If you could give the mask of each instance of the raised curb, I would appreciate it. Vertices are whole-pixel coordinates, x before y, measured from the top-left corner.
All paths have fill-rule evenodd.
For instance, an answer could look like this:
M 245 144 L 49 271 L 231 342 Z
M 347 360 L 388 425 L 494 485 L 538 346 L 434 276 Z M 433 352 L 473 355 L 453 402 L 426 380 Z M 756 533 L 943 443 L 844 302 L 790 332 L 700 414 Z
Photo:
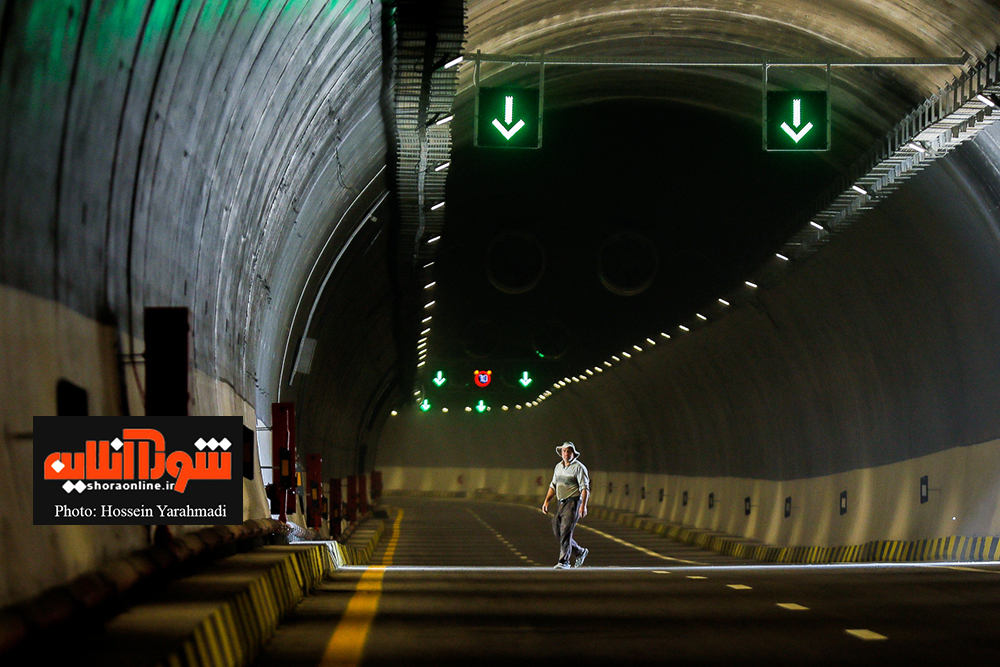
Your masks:
M 117 560 L 27 602 L 0 610 L 0 654 L 4 659 L 29 658 L 41 651 L 83 665 L 237 666 L 250 664 L 274 633 L 283 617 L 322 582 L 343 565 L 367 565 L 385 529 L 384 519 L 362 521 L 345 545 L 334 541 L 295 542 L 290 545 L 265 546 L 243 553 L 249 540 L 257 541 L 273 533 L 284 534 L 283 525 L 270 519 L 250 521 L 242 526 L 207 528 Z
M 657 534 L 669 539 L 718 552 L 729 556 L 768 563 L 809 564 L 884 562 L 968 561 L 1000 561 L 1000 536 L 951 536 L 912 541 L 900 540 L 876 540 L 861 544 L 830 547 L 812 546 L 777 546 L 764 544 L 754 540 L 670 522 L 621 510 L 592 506 L 591 511 L 599 518 L 616 522 L 629 527 Z M 540 504 L 540 500 L 534 496 L 477 492 L 387 491 L 382 494 L 442 498 L 464 498 L 531 505 Z

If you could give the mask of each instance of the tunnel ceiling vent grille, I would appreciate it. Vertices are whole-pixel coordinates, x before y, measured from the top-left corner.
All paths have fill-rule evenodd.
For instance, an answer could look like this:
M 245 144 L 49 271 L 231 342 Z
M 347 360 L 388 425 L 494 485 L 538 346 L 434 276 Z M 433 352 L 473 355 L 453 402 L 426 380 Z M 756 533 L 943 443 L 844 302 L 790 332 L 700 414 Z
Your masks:
M 424 286 L 433 283 L 432 267 L 445 217 L 445 186 L 452 145 L 450 118 L 457 88 L 457 68 L 446 66 L 462 54 L 465 40 L 465 4 L 463 0 L 397 0 L 394 18 L 395 41 L 394 108 L 397 157 L 396 170 L 399 228 L 396 260 L 401 291 L 401 319 L 404 339 L 400 341 L 403 364 L 413 359 L 417 332 L 426 328 L 421 322 L 428 299 Z

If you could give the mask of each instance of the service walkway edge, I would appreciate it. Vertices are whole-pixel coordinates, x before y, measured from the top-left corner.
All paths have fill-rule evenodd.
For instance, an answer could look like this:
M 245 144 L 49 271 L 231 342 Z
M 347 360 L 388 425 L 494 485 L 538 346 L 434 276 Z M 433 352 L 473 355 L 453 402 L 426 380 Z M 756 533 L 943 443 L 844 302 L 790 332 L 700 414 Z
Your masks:
M 234 540 L 230 535 L 256 537 L 280 530 L 278 522 L 261 520 L 246 528 L 218 527 L 176 540 L 167 548 L 150 548 L 123 561 L 110 563 L 103 570 L 57 588 L 40 597 L 0 611 L 0 654 L 7 658 L 36 655 L 42 645 L 82 665 L 186 665 L 191 667 L 250 664 L 272 637 L 285 615 L 342 566 L 368 564 L 385 529 L 385 520 L 371 516 L 361 522 L 346 543 L 331 541 L 299 541 L 284 545 L 268 545 L 240 553 L 230 553 L 206 563 L 195 563 L 195 556 L 210 549 L 201 545 Z M 115 591 L 97 600 L 98 583 Z M 190 562 L 185 572 L 171 575 L 170 571 Z M 182 554 L 169 559 L 166 554 L 172 550 Z M 51 646 L 51 636 L 59 636 L 61 641 Z
M 965 561 L 1000 561 L 1000 536 L 950 536 L 917 540 L 875 540 L 860 544 L 828 547 L 822 546 L 779 546 L 765 544 L 751 539 L 675 523 L 652 517 L 615 509 L 591 505 L 590 511 L 595 517 L 619 523 L 625 526 L 657 534 L 671 540 L 711 550 L 729 556 L 768 563 L 805 564 L 888 562 Z M 527 505 L 533 507 L 540 503 L 537 497 L 476 492 L 472 493 L 458 492 L 385 490 L 384 495 L 466 499 Z

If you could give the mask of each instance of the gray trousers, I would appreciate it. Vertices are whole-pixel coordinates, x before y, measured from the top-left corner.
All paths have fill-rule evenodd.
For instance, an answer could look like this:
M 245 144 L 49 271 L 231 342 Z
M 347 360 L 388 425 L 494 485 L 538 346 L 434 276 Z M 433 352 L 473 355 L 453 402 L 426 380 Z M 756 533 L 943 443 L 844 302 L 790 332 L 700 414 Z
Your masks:
M 574 560 L 582 554 L 583 550 L 573 538 L 574 529 L 579 519 L 580 497 L 573 497 L 559 502 L 558 510 L 551 519 L 553 531 L 560 544 L 560 551 L 559 562 L 572 565 Z

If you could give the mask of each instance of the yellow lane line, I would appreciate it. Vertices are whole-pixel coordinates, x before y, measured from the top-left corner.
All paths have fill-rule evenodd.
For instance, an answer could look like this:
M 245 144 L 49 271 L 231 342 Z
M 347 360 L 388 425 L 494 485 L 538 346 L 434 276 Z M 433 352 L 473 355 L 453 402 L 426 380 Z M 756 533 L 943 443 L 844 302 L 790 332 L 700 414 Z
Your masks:
M 350 600 L 327 645 L 320 663 L 320 667 L 355 667 L 360 663 L 368 634 L 377 612 L 386 566 L 391 565 L 398 541 L 403 511 L 399 510 L 393 526 L 393 535 L 388 544 L 381 565 L 368 567 L 360 578 L 354 594 Z
M 631 543 L 599 530 L 583 524 L 577 524 L 577 528 L 583 528 L 623 545 L 637 550 L 651 556 L 665 560 L 696 565 L 704 565 L 705 563 L 666 556 L 640 546 Z

